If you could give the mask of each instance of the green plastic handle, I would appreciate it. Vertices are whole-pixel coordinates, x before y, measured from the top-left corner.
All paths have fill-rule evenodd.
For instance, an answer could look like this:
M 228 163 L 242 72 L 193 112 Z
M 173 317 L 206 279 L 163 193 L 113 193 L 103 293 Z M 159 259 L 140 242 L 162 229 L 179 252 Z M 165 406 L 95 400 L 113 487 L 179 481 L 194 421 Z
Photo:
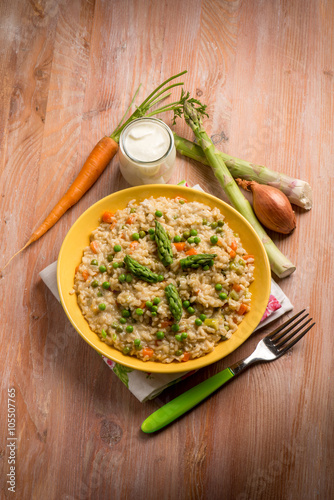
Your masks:
M 142 424 L 141 428 L 144 433 L 151 433 L 157 431 L 170 423 L 185 413 L 211 394 L 233 377 L 234 373 L 228 368 L 213 376 L 177 397 L 159 409 L 148 417 Z

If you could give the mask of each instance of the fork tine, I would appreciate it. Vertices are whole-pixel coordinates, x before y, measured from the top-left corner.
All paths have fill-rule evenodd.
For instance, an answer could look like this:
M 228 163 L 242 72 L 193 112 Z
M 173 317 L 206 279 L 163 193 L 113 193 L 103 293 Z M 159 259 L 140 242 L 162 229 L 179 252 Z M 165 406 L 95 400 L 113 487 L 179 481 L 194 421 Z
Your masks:
M 305 330 L 292 341 L 287 345 L 284 348 L 281 352 L 280 354 L 284 354 L 292 347 L 308 332 L 316 323 L 314 322 L 305 329 L 307 330 Z
M 303 320 L 310 314 L 308 313 L 305 314 L 305 315 L 301 317 L 296 321 L 289 326 L 289 328 L 288 328 L 279 335 L 272 338 L 270 339 L 276 344 L 277 344 L 279 340 L 286 336 L 288 333 L 292 332 L 292 331 L 296 326 L 300 325 Z
M 277 333 L 281 332 L 281 331 L 298 317 L 304 312 L 305 312 L 305 309 L 304 309 L 298 313 L 294 316 L 288 320 L 267 336 L 270 340 L 274 340 L 273 339 Z
M 309 323 L 313 320 L 310 318 L 302 324 L 299 322 L 296 324 L 291 328 L 288 330 L 290 331 L 286 332 L 291 334 L 284 338 L 278 343 L 276 343 L 276 341 L 273 342 L 276 348 L 279 349 L 290 340 L 298 333 Z M 295 327 L 300 326 L 297 328 Z

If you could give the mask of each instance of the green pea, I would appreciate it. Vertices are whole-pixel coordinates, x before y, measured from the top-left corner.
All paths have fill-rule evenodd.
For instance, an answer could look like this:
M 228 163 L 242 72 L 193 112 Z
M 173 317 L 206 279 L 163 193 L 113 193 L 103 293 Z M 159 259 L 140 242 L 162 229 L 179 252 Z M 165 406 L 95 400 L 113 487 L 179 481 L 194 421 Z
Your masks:
M 146 307 L 149 309 L 151 309 L 153 305 L 154 304 L 150 301 L 147 301 L 146 303 Z
M 106 308 L 106 304 L 102 303 L 100 303 L 99 306 L 98 306 L 101 311 L 104 311 Z
M 203 219 L 202 221 L 202 225 L 207 225 L 208 223 L 207 219 Z
M 178 341 L 181 341 L 182 339 L 181 335 L 180 334 L 176 334 L 178 335 L 175 335 L 175 339 Z
M 197 236 L 198 233 L 196 229 L 191 229 L 190 231 L 190 235 L 193 236 Z
M 135 208 L 131 208 L 130 211 L 130 213 L 135 213 L 136 211 L 136 209 Z
M 224 226 L 224 221 L 220 220 L 218 220 L 218 226 L 220 227 Z
M 227 294 L 225 293 L 220 293 L 219 296 L 220 299 L 223 300 L 227 299 Z
M 151 308 L 152 313 L 153 312 L 157 312 L 158 311 L 158 307 L 155 305 L 154 304 Z
M 193 237 L 189 237 L 187 240 L 188 243 L 190 244 L 194 243 L 194 238 Z
M 183 350 L 179 349 L 181 350 L 177 350 L 175 353 L 176 356 L 181 356 L 183 354 Z
M 201 326 L 202 324 L 202 320 L 198 318 L 196 318 L 195 321 L 195 325 L 197 326 Z
M 133 326 L 132 325 L 128 325 L 126 328 L 126 332 L 128 333 L 132 333 L 133 331 Z
M 121 245 L 118 245 L 118 244 L 114 246 L 114 251 L 116 252 L 120 252 L 122 249 Z
M 218 236 L 214 235 L 212 235 L 210 239 L 210 241 L 212 245 L 216 245 L 218 241 Z
M 152 228 L 151 227 L 148 231 L 148 232 L 150 235 L 154 235 L 155 234 L 155 230 Z
M 112 264 L 114 269 L 117 269 L 119 267 L 119 263 L 115 262 Z
M 218 227 L 218 223 L 216 222 L 212 222 L 210 225 L 211 228 L 216 229 Z
M 199 237 L 195 237 L 194 240 L 194 242 L 197 246 L 201 241 L 201 239 Z
M 91 262 L 91 265 L 97 266 L 98 265 L 98 261 L 95 259 L 94 258 Z
M 118 333 L 122 333 L 123 331 L 123 330 L 122 326 L 118 325 L 116 329 L 117 334 Z
M 138 241 L 140 237 L 139 234 L 140 233 L 133 233 L 132 236 L 132 240 L 137 241 Z
M 158 297 L 155 297 L 153 300 L 153 304 L 158 305 L 161 301 L 162 300 Z
M 188 239 L 190 236 L 190 231 L 186 231 L 183 233 L 183 237 L 186 239 Z
M 112 254 L 109 254 L 107 257 L 108 262 L 112 262 L 114 257 Z
M 221 291 L 222 289 L 222 284 L 218 283 L 215 285 L 215 290 L 217 291 Z
M 211 268 L 207 265 L 203 267 L 203 270 L 206 271 L 210 269 Z
M 124 283 L 126 279 L 126 278 L 125 274 L 121 274 L 118 278 L 118 279 L 120 283 Z
M 100 291 L 97 292 L 97 297 L 102 297 L 103 295 L 104 294 Z
M 123 354 L 129 354 L 129 353 L 131 350 L 132 349 L 128 346 L 127 346 L 123 348 Z
M 132 275 L 131 274 L 127 274 L 126 277 L 126 282 L 128 283 L 132 282 Z
M 112 326 L 112 328 L 116 329 L 118 327 L 118 323 L 117 322 L 113 322 L 111 326 Z
M 153 312 L 155 311 L 151 312 L 151 316 L 153 317 L 157 316 L 157 312 Z
M 199 317 L 202 322 L 204 322 L 206 318 L 206 315 L 204 314 L 200 314 L 200 316 Z
M 195 310 L 194 308 L 190 306 L 190 307 L 187 308 L 188 313 L 190 314 L 194 314 Z
M 99 267 L 99 271 L 102 273 L 106 272 L 106 270 L 107 270 L 105 265 L 100 265 Z
M 126 324 L 127 320 L 125 317 L 121 317 L 119 320 L 119 323 L 122 324 Z
M 222 228 L 221 227 L 217 227 L 216 232 L 218 234 L 220 234 L 224 232 Z
M 146 236 L 146 232 L 142 230 L 139 232 L 139 236 L 141 239 L 145 237 Z
M 173 241 L 176 242 L 180 242 L 181 241 L 181 237 L 178 235 L 174 236 L 174 237 Z
M 123 309 L 121 313 L 123 318 L 129 318 L 130 316 L 131 315 L 129 310 Z
M 99 282 L 97 280 L 93 280 L 91 283 L 91 285 L 94 289 L 95 288 L 99 286 Z
M 151 241 L 154 241 L 155 239 L 155 235 L 154 234 L 150 234 L 149 236 Z
M 134 338 L 134 344 L 135 346 L 139 346 L 141 343 L 141 339 L 136 338 L 135 340 Z
M 190 302 L 187 300 L 186 299 L 183 303 L 183 307 L 187 309 L 190 305 Z
M 164 337 L 164 333 L 163 331 L 160 331 L 156 332 L 156 335 L 157 339 L 162 340 Z
M 163 213 L 159 210 L 158 209 L 155 213 L 156 217 L 162 217 Z
M 182 332 L 181 336 L 182 340 L 185 340 L 187 338 L 188 334 L 186 332 Z
M 181 199 L 180 201 L 179 199 L 179 203 L 182 205 L 185 204 L 185 201 Z
M 142 314 L 144 313 L 143 309 L 139 308 L 137 308 L 136 311 L 135 311 L 138 316 L 144 315 Z
M 181 329 L 180 328 L 179 324 L 173 324 L 171 328 L 173 332 L 177 332 Z
M 106 338 L 107 334 L 105 330 L 103 329 L 102 328 L 101 333 L 102 337 L 105 338 Z
M 158 279 L 157 277 L 158 282 L 162 282 L 164 280 L 164 276 L 160 275 L 158 275 Z
M 102 287 L 107 290 L 108 289 L 110 288 L 110 283 L 107 281 L 102 283 Z

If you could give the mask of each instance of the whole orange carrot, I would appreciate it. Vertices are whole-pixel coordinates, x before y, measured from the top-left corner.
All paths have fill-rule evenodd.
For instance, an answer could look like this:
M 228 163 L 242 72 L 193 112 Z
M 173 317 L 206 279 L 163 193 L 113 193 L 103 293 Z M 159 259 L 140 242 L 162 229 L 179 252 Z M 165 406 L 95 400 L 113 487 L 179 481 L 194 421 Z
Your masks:
M 4 267 L 3 270 L 15 256 L 46 233 L 64 214 L 67 210 L 80 200 L 82 196 L 86 193 L 99 177 L 115 155 L 118 149 L 118 144 L 120 135 L 124 127 L 133 120 L 148 113 L 149 109 L 163 99 L 170 96 L 165 92 L 176 86 L 183 85 L 183 82 L 170 85 L 159 92 L 165 84 L 187 72 L 184 71 L 169 78 L 160 85 L 149 95 L 129 118 L 122 124 L 139 90 L 140 86 L 137 90 L 129 106 L 117 127 L 110 137 L 106 136 L 101 139 L 93 149 L 76 178 L 66 193 L 55 206 L 43 222 L 33 233 L 26 244 L 17 252 L 11 257 Z M 155 110 L 150 115 L 173 109 L 174 103 Z

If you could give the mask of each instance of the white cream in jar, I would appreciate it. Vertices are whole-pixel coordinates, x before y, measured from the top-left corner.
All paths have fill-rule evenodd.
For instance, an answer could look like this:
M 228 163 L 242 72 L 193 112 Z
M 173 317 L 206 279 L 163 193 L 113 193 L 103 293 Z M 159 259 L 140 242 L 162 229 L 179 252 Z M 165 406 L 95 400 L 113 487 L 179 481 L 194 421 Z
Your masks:
M 145 184 L 166 184 L 170 179 L 173 172 L 176 153 L 173 134 L 169 127 L 161 120 L 154 118 L 147 118 L 143 117 L 135 120 L 129 123 L 124 129 L 121 134 L 119 143 L 120 147 L 119 151 L 120 165 L 121 172 L 126 181 L 133 186 Z

